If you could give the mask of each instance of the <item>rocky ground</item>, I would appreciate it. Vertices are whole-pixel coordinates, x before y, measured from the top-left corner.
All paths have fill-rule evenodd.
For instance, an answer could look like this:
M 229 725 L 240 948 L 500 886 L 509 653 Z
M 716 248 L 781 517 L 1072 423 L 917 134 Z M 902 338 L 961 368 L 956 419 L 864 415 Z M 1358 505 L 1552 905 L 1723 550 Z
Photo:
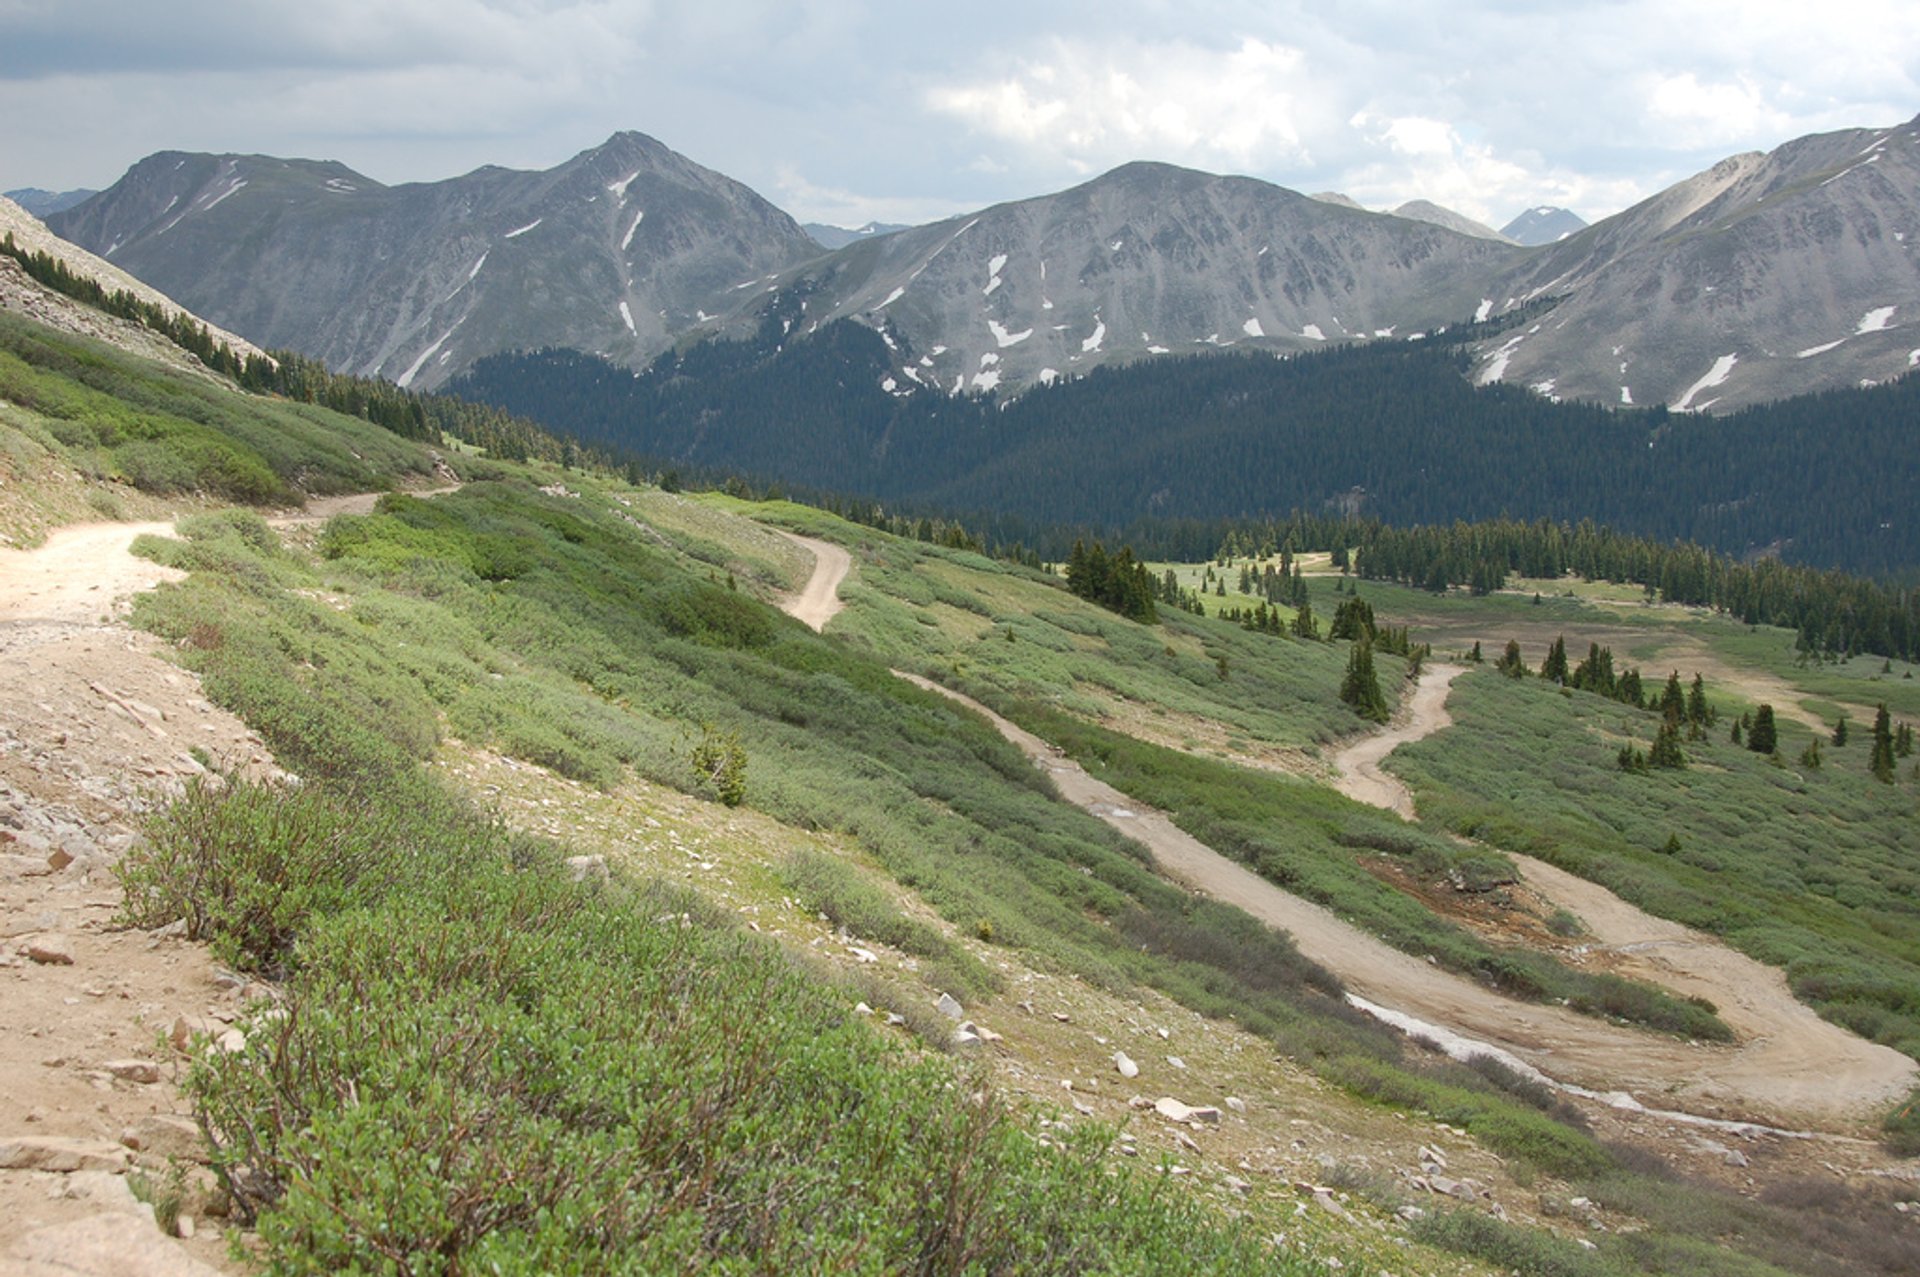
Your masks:
M 26 1277 L 81 1273 L 179 1277 L 216 1271 L 227 1263 L 210 1175 L 197 1164 L 198 1134 L 178 1087 L 192 1030 L 217 1040 L 257 988 L 218 968 L 205 948 L 172 935 L 123 929 L 115 924 L 122 896 L 112 866 L 135 840 L 142 815 L 166 794 L 212 767 L 259 771 L 272 765 L 256 736 L 201 696 L 196 680 L 161 657 L 156 641 L 125 627 L 124 593 L 159 578 L 162 569 L 124 555 L 135 528 L 116 524 L 106 533 L 59 534 L 37 555 L 0 550 L 0 990 L 0 1241 L 0 1270 Z M 177 1240 L 163 1233 L 151 1203 L 157 1201 Z M 76 543 L 93 571 L 71 560 Z

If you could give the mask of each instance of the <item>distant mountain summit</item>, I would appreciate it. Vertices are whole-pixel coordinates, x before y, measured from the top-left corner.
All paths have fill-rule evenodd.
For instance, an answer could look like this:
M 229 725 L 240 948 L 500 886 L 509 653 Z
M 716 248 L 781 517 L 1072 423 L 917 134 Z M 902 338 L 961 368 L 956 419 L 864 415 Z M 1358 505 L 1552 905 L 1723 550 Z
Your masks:
M 79 189 L 57 192 L 36 188 L 23 188 L 4 192 L 5 197 L 36 218 L 43 219 L 50 215 L 75 206 L 98 192 L 90 189 Z
M 890 380 L 897 394 L 932 388 L 951 393 L 1019 389 L 1085 373 L 1100 365 L 1154 355 L 1238 346 L 1285 353 L 1345 340 L 1414 336 L 1472 315 L 1484 296 L 1480 283 L 1519 250 L 1429 224 L 1323 202 L 1262 181 L 1144 162 L 1129 164 L 1064 192 L 1015 202 L 858 243 L 783 275 L 761 305 L 805 299 L 805 332 L 839 318 L 852 318 L 880 329 L 900 355 Z M 738 329 L 759 322 L 742 315 Z
M 1285 355 L 1345 341 L 1407 341 L 1529 310 L 1526 325 L 1474 336 L 1472 378 L 1606 404 L 1716 410 L 1902 375 L 1920 363 L 1920 123 L 1803 137 L 1768 154 L 1736 155 L 1620 214 L 1531 248 L 1511 240 L 1553 235 L 1579 221 L 1563 210 L 1534 208 L 1500 233 L 1423 200 L 1381 214 L 1245 177 L 1222 177 L 1158 163 L 1131 163 L 1073 188 L 909 229 L 869 224 L 832 252 L 756 193 L 638 133 L 622 133 L 544 173 L 487 168 L 447 181 L 386 187 L 333 162 L 168 152 L 143 160 L 109 190 L 47 220 L 52 228 L 259 344 L 291 347 L 340 369 L 433 389 L 486 354 L 566 347 L 633 369 L 704 335 L 797 340 L 843 318 L 878 331 L 893 362 L 874 376 L 890 395 L 1016 393 L 1135 359 L 1231 347 Z
M 1404 203 L 1392 210 L 1392 215 L 1425 222 L 1479 238 L 1507 243 L 1516 242 L 1504 233 L 1457 212 L 1426 200 L 1415 200 Z
M 1501 229 L 1500 234 L 1513 242 L 1526 246 L 1539 246 L 1554 243 L 1585 228 L 1589 224 L 1568 209 L 1550 206 L 1539 206 L 1524 211 Z
M 870 221 L 862 227 L 851 229 L 820 223 L 804 223 L 802 229 L 817 243 L 828 250 L 838 250 L 861 240 L 910 228 L 905 224 L 895 224 Z
M 162 153 L 141 161 L 107 192 L 50 219 L 56 231 L 151 282 L 199 312 L 264 344 L 297 349 L 346 371 L 431 389 L 481 355 L 509 349 L 562 345 L 637 365 L 779 271 L 822 252 L 791 218 L 738 182 L 696 164 L 644 134 L 625 132 L 545 173 L 486 167 L 446 181 L 388 187 L 337 163 L 252 156 Z
M 1799 138 L 1769 152 L 1738 155 L 1531 255 L 1489 285 L 1495 314 L 1531 300 L 1559 299 L 1540 321 L 1481 345 L 1477 380 L 1505 380 L 1550 395 L 1616 404 L 1721 411 L 1816 390 L 1890 380 L 1920 365 L 1920 125 L 1919 119 L 1892 128 L 1848 130 Z

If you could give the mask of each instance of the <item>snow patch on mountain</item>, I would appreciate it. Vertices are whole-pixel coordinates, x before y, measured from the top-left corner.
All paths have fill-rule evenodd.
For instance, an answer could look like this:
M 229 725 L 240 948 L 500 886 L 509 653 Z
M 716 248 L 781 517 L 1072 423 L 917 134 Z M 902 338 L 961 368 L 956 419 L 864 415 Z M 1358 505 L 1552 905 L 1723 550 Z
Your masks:
M 875 309 L 883 309 L 891 304 L 902 296 L 906 290 L 904 286 L 896 286 L 888 295 Z
M 628 251 L 635 234 L 645 216 L 645 210 L 639 210 L 633 220 L 622 239 L 620 248 L 623 252 Z
M 1855 336 L 1872 332 L 1886 330 L 1898 306 L 1885 306 L 1872 309 L 1865 313 L 1856 327 Z
M 235 179 L 224 191 L 202 206 L 201 212 L 209 211 L 244 187 L 248 185 L 248 181 L 244 179 Z
M 1738 360 L 1737 353 L 1718 357 L 1710 370 L 1690 387 L 1681 398 L 1672 405 L 1672 410 L 1677 412 L 1704 410 L 1712 401 L 1695 408 L 1692 401 L 1701 392 L 1723 384 L 1728 380 Z
M 470 282 L 475 278 L 485 263 L 490 253 L 484 250 L 480 257 L 474 264 L 470 270 L 467 277 L 467 281 Z
M 1301 329 L 1301 335 L 1308 339 L 1316 341 L 1325 341 L 1326 337 L 1324 332 L 1318 324 L 1308 323 Z
M 1095 321 L 1095 327 L 1091 335 L 1082 341 L 1081 347 L 1082 353 L 1094 353 L 1100 351 L 1106 335 L 1106 326 L 1103 320 L 1096 314 Z
M 407 388 L 425 365 L 429 358 L 438 352 L 464 320 L 464 314 L 433 343 L 421 353 L 395 382 L 401 388 Z
M 618 303 L 618 310 L 623 321 L 630 332 L 637 336 L 637 331 L 628 302 L 623 300 Z
M 1243 331 L 1248 337 L 1259 338 L 1266 336 L 1263 327 L 1258 317 L 1248 318 L 1243 325 Z
M 1000 287 L 1002 283 L 1000 273 L 1008 259 L 1008 255 L 1003 253 L 994 255 L 989 262 L 988 268 L 989 280 L 983 290 L 983 295 L 990 295 Z
M 536 228 L 545 220 L 541 217 L 525 225 L 505 233 L 503 238 L 508 239 L 516 238 L 529 232 Z
M 1842 338 L 1834 341 L 1806 348 L 1797 352 L 1795 358 L 1804 359 L 1830 351 L 1844 344 L 1846 339 Z
M 628 188 L 639 175 L 639 171 L 635 170 L 625 177 L 607 185 L 606 190 L 614 195 L 617 199 L 624 200 Z
M 1487 321 L 1491 314 L 1494 302 L 1489 298 L 1482 298 L 1476 311 L 1473 322 L 1478 323 L 1483 323 Z
M 998 346 L 1003 349 L 1019 344 L 1032 336 L 1034 330 L 1030 328 L 1018 333 L 1010 333 L 1007 328 L 996 321 L 989 319 L 987 325 Z

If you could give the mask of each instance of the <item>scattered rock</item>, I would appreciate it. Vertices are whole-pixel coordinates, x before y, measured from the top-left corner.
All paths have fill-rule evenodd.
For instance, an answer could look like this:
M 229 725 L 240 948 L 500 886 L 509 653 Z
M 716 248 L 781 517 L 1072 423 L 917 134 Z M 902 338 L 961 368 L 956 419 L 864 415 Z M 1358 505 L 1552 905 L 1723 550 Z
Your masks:
M 187 1162 L 205 1162 L 207 1158 L 207 1144 L 194 1120 L 175 1114 L 149 1114 L 121 1132 L 121 1143 L 154 1158 Z
M 1347 1214 L 1346 1210 L 1335 1198 L 1333 1192 L 1330 1188 L 1316 1186 L 1311 1189 L 1314 1202 L 1324 1210 L 1338 1217 L 1344 1218 Z
M 104 1062 L 100 1067 L 117 1079 L 143 1084 L 157 1083 L 160 1079 L 160 1071 L 158 1065 L 151 1061 L 138 1059 L 122 1059 Z
M 184 1014 L 176 1017 L 169 1032 L 169 1042 L 180 1053 L 190 1053 L 195 1038 L 216 1039 L 225 1028 L 220 1022 L 206 1016 Z
M 1184 1061 L 1181 1057 L 1169 1055 L 1166 1059 L 1168 1064 L 1175 1069 L 1185 1070 L 1187 1067 Z
M 0 1141 L 0 1169 L 68 1173 L 93 1170 L 113 1172 L 124 1170 L 128 1163 L 128 1150 L 115 1143 L 102 1140 L 48 1136 L 20 1136 Z
M 1738 1149 L 1727 1149 L 1722 1158 L 1727 1166 L 1738 1168 L 1747 1168 L 1750 1164 L 1748 1157 Z
M 1135 1078 L 1140 1074 L 1139 1066 L 1123 1051 L 1115 1053 L 1113 1060 L 1116 1071 L 1123 1077 L 1129 1079 Z
M 1227 1096 L 1224 1102 L 1228 1109 L 1238 1114 L 1244 1115 L 1247 1111 L 1247 1106 L 1244 1100 L 1236 1096 Z
M 577 883 L 591 880 L 602 883 L 609 883 L 611 879 L 605 856 L 596 854 L 594 855 L 579 855 L 566 858 L 565 863 L 570 880 Z
M 1221 1116 L 1219 1109 L 1209 1106 L 1190 1106 L 1170 1097 L 1162 1097 L 1153 1102 L 1153 1109 L 1169 1121 L 1182 1124 L 1218 1124 Z
M 45 965 L 72 965 L 75 961 L 73 943 L 68 936 L 57 933 L 47 933 L 28 941 L 24 948 L 25 955 L 34 962 Z
M 943 992 L 936 1005 L 939 1012 L 954 1020 L 960 1020 L 964 1014 L 964 1009 L 961 1003 L 950 994 Z
M 135 1213 L 114 1211 L 40 1229 L 20 1238 L 6 1257 L 4 1267 L 13 1277 L 69 1277 L 73 1274 L 111 1274 L 115 1277 L 219 1277 L 219 1271 L 200 1261 L 156 1230 L 150 1218 Z

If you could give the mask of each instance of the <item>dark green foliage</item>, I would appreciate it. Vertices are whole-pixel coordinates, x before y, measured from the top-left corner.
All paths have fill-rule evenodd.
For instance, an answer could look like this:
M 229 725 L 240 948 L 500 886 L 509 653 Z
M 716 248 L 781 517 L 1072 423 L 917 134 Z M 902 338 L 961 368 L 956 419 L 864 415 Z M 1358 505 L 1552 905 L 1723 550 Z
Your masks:
M 1506 677 L 1517 679 L 1527 677 L 1528 671 L 1518 641 L 1510 639 L 1507 643 L 1502 655 L 1495 663 L 1495 668 Z
M 1768 704 L 1761 704 L 1756 708 L 1746 739 L 1746 747 L 1753 752 L 1771 756 L 1777 751 L 1778 739 L 1773 708 Z
M 1889 710 L 1883 701 L 1877 709 L 1873 732 L 1873 742 L 1868 769 L 1876 779 L 1887 784 L 1892 784 L 1895 768 L 1895 749 Z
M 1540 674 L 1544 680 L 1560 685 L 1565 685 L 1570 677 L 1564 637 L 1556 637 L 1542 663 Z
M 335 797 L 316 789 L 262 824 L 282 796 L 243 785 L 225 797 L 198 790 L 157 823 L 192 854 L 133 865 L 192 902 L 207 887 L 194 865 L 240 880 L 246 896 L 264 896 L 281 870 L 320 887 L 320 904 L 295 922 L 297 960 L 274 1010 L 247 1024 L 249 1050 L 198 1056 L 186 1083 L 239 1218 L 256 1226 L 274 1271 L 651 1272 L 730 1267 L 796 1272 L 871 1265 L 879 1270 L 1084 1272 L 1116 1264 L 1243 1271 L 1286 1259 L 1107 1167 L 1104 1133 L 1090 1128 L 1057 1150 L 1040 1149 L 990 1091 L 938 1061 L 913 1063 L 827 990 L 800 977 L 774 947 L 727 927 L 692 898 L 649 887 L 569 883 L 551 850 L 508 841 L 453 803 L 422 813 L 398 795 Z M 344 840 L 409 862 L 376 890 L 326 849 Z M 259 836 L 274 844 L 242 864 L 216 853 Z M 233 946 L 248 943 L 229 915 L 211 912 L 216 937 Z
M 788 341 L 773 316 L 754 341 L 712 341 L 665 356 L 641 375 L 565 350 L 484 358 L 456 383 L 457 392 L 670 464 L 702 464 L 953 510 L 988 510 L 1112 530 L 1154 514 L 1196 519 L 1321 508 L 1329 495 L 1364 488 L 1370 512 L 1393 522 L 1437 524 L 1505 516 L 1600 520 L 1655 538 L 1685 537 L 1737 556 L 1757 546 L 1782 545 L 1801 562 L 1879 573 L 1920 563 L 1920 532 L 1905 518 L 1920 470 L 1906 427 L 1919 413 L 1920 379 L 1819 395 L 1721 417 L 1689 415 L 1682 430 L 1665 411 L 1550 403 L 1518 387 L 1469 385 L 1461 351 L 1444 340 L 1356 345 L 1280 361 L 1230 354 L 1142 361 L 1026 392 L 1012 401 L 921 392 L 897 399 L 879 387 L 901 359 L 871 330 L 848 321 L 828 325 L 805 341 Z M 1492 589 L 1511 566 L 1499 556 L 1458 554 L 1440 577 Z
M 1130 547 L 1122 547 L 1118 553 L 1110 556 L 1101 542 L 1095 541 L 1091 548 L 1076 540 L 1067 564 L 1066 579 L 1070 592 L 1131 619 L 1147 623 L 1156 622 L 1155 588 L 1144 565 L 1136 560 Z M 1224 594 L 1224 577 L 1219 584 Z
M 1362 718 L 1373 722 L 1384 723 L 1390 716 L 1390 710 L 1381 691 L 1373 660 L 1372 642 L 1364 636 L 1353 644 L 1339 693 L 1340 699 Z

